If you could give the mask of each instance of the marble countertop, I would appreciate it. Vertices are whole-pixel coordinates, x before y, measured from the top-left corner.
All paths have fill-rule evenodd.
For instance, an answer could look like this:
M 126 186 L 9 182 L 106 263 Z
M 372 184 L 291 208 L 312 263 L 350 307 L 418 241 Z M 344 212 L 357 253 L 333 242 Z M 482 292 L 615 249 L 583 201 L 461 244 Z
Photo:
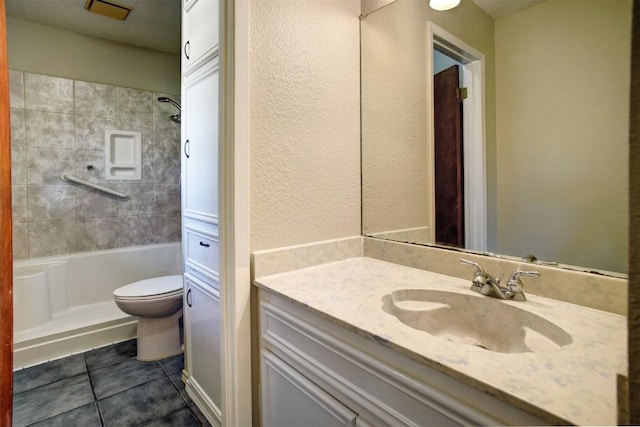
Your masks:
M 465 280 L 364 257 L 358 257 L 293 271 L 255 278 L 255 284 L 261 288 L 284 297 L 363 336 L 380 338 L 390 348 L 553 423 L 568 423 L 580 425 L 615 425 L 617 421 L 616 392 L 616 374 L 627 372 L 626 317 L 528 294 L 526 302 L 502 301 L 541 316 L 560 327 L 571 335 L 573 342 L 557 351 L 543 354 L 529 352 L 512 354 L 494 352 L 473 346 L 448 341 L 410 327 L 382 309 L 382 298 L 394 290 L 410 288 L 444 290 L 478 296 L 469 289 L 472 280 Z

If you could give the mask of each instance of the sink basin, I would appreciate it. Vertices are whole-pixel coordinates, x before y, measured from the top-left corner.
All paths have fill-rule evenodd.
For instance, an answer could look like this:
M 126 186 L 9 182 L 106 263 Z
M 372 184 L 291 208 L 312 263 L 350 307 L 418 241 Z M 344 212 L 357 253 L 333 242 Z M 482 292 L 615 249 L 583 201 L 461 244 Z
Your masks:
M 522 353 L 526 352 L 547 353 L 560 351 L 562 347 L 571 344 L 573 340 L 567 332 L 558 326 L 542 317 L 498 299 L 438 290 L 412 289 L 402 289 L 383 296 L 383 310 L 392 315 L 408 326 L 448 341 L 471 345 L 491 351 L 503 353 Z

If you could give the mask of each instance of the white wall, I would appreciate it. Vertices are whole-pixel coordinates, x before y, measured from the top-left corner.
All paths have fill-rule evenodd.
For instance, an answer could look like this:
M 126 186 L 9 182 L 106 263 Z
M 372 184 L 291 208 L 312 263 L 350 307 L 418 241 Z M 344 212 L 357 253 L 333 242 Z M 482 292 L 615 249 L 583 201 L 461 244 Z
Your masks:
M 360 0 L 253 0 L 251 6 L 250 96 L 251 100 L 250 123 L 251 247 L 252 251 L 360 234 L 359 24 Z
M 166 53 L 110 41 L 8 16 L 7 21 L 7 30 L 9 66 L 13 69 L 52 76 L 174 94 L 180 93 L 180 61 L 179 54 L 173 55 Z
M 510 16 L 496 20 L 496 53 L 498 164 L 498 252 L 519 255 L 534 253 L 537 258 L 622 272 L 627 271 L 629 84 L 630 80 L 631 0 L 601 0 L 551 0 Z

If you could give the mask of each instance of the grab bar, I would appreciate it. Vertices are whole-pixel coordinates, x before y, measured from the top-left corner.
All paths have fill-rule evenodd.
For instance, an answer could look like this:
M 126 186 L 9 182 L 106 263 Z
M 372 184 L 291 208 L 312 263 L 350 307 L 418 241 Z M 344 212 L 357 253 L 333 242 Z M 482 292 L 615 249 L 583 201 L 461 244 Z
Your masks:
M 129 200 L 129 196 L 120 192 L 111 189 L 106 187 L 89 182 L 71 175 L 65 174 L 61 174 L 61 180 L 67 182 L 72 182 L 86 186 L 105 193 L 118 197 L 125 200 Z

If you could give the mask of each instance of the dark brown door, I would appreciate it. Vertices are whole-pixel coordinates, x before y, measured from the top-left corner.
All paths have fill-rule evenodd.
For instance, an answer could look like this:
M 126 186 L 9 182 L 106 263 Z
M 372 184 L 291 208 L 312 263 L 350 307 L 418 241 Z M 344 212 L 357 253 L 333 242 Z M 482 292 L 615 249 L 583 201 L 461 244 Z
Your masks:
M 462 102 L 458 95 L 459 83 L 459 67 L 455 65 L 434 75 L 434 115 L 435 137 L 434 145 L 435 177 L 435 235 L 436 243 L 453 246 L 464 247 L 464 207 L 463 184 Z

